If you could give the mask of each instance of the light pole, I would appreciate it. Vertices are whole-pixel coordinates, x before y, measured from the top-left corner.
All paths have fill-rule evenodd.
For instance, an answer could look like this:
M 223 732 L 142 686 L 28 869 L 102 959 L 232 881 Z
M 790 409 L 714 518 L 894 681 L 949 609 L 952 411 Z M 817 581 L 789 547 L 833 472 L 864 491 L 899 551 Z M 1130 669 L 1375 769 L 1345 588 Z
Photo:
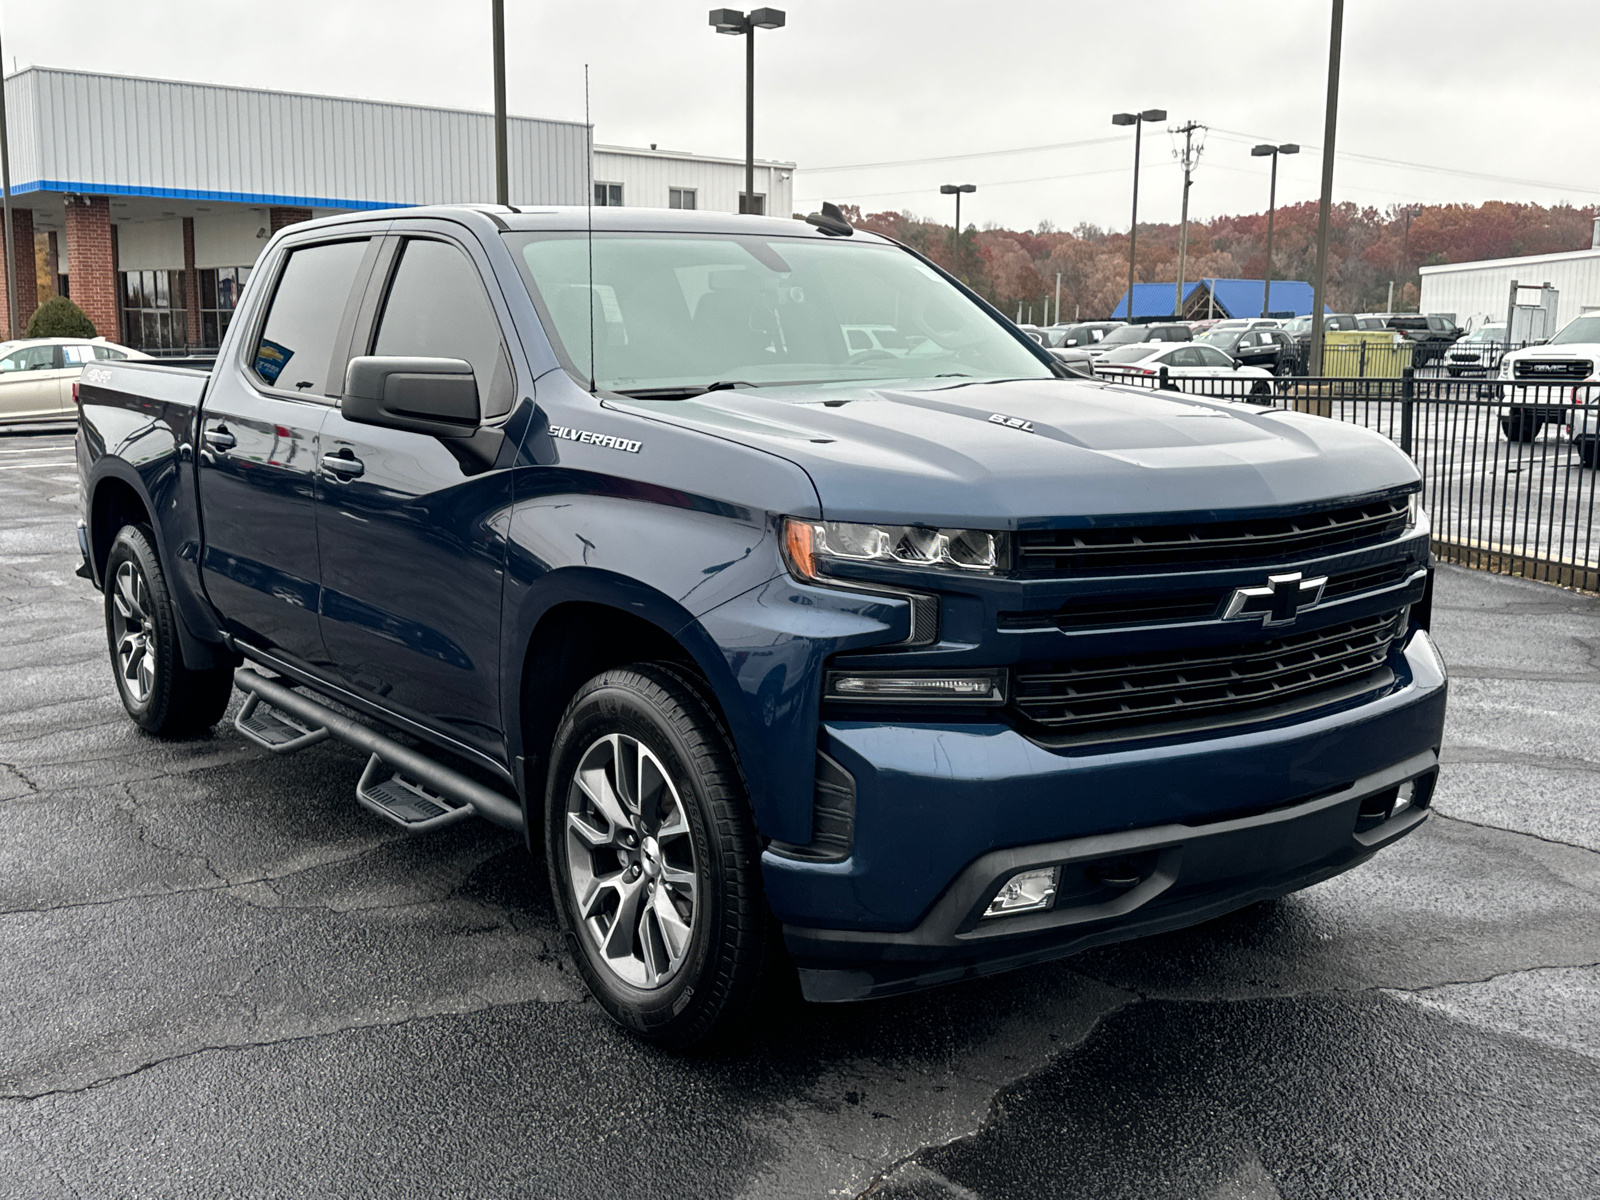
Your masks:
M 1310 375 L 1320 375 L 1322 370 L 1323 312 L 1325 305 L 1326 275 L 1332 196 L 1344 0 L 1332 0 L 1332 9 L 1322 170 L 1311 336 L 1308 366 Z
M 1266 245 L 1266 266 L 1262 318 L 1268 317 L 1270 305 L 1270 288 L 1273 276 L 1272 246 L 1275 211 L 1275 198 L 1276 176 L 1279 156 L 1298 154 L 1299 144 L 1287 143 L 1282 145 L 1258 144 L 1252 148 L 1251 155 L 1257 157 L 1270 156 L 1272 160 L 1270 175 L 1268 225 Z
M 0 189 L 0 197 L 3 201 L 3 220 L 5 279 L 7 298 L 6 335 L 8 339 L 21 337 L 22 332 L 18 327 L 17 315 L 18 311 L 15 258 L 16 254 L 16 241 L 14 236 L 9 171 L 9 150 L 7 134 L 3 67 L 0 67 Z M 0 64 L 4 56 L 0 55 Z
M 1132 220 L 1130 232 L 1129 277 L 1127 301 L 1128 321 L 1132 321 L 1133 293 L 1135 278 L 1138 185 L 1143 122 L 1165 121 L 1167 114 L 1165 110 L 1150 109 L 1137 113 L 1119 113 L 1112 116 L 1112 124 L 1120 126 L 1132 125 L 1136 128 L 1132 204 Z
M 741 207 L 742 212 L 751 213 L 755 208 L 754 175 L 754 109 L 755 29 L 778 29 L 786 24 L 786 12 L 775 8 L 758 8 L 747 14 L 735 9 L 723 8 L 710 11 L 709 22 L 719 34 L 746 36 L 746 61 L 747 75 L 746 98 L 746 158 L 745 191 Z
M 945 195 L 953 195 L 955 199 L 955 227 L 952 245 L 952 255 L 953 273 L 959 277 L 959 255 L 961 232 L 960 209 L 962 195 L 976 192 L 977 188 L 975 184 L 946 184 L 940 186 L 940 194 Z

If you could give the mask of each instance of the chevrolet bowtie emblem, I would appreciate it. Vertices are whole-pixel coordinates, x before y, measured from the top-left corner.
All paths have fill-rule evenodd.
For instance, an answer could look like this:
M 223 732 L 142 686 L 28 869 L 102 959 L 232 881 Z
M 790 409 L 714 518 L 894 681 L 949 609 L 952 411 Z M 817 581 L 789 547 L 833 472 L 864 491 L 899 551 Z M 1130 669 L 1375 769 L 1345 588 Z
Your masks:
M 1327 577 L 1323 576 L 1307 579 L 1299 572 L 1269 576 L 1265 586 L 1239 588 L 1234 591 L 1228 602 L 1222 619 L 1226 621 L 1262 618 L 1263 626 L 1276 626 L 1293 623 L 1298 615 L 1320 604 Z

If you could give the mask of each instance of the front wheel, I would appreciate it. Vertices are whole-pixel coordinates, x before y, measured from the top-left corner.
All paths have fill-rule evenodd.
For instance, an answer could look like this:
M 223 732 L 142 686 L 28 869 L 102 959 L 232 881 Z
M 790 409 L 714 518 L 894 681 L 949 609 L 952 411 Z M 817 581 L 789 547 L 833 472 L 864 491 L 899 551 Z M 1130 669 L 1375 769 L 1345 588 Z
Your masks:
M 620 1025 L 656 1043 L 679 1049 L 716 1037 L 741 1023 L 780 956 L 761 886 L 759 845 L 746 791 L 727 734 L 698 687 L 674 667 L 647 664 L 607 671 L 586 683 L 567 707 L 552 746 L 545 819 L 547 861 L 558 918 L 583 981 L 608 1015 Z
M 1593 438 L 1587 438 L 1574 441 L 1574 446 L 1577 451 L 1579 459 L 1583 466 L 1592 469 L 1600 467 L 1600 441 Z
M 109 649 L 119 694 L 129 716 L 145 731 L 160 737 L 181 737 L 206 731 L 222 717 L 232 691 L 232 670 L 227 667 L 194 670 L 184 666 L 177 636 L 177 617 L 149 528 L 129 525 L 119 531 L 109 553 L 105 570 L 105 622 Z
M 1531 443 L 1535 441 L 1544 424 L 1544 419 L 1532 411 L 1524 409 L 1514 409 L 1509 413 L 1500 417 L 1501 430 L 1509 441 L 1517 443 Z

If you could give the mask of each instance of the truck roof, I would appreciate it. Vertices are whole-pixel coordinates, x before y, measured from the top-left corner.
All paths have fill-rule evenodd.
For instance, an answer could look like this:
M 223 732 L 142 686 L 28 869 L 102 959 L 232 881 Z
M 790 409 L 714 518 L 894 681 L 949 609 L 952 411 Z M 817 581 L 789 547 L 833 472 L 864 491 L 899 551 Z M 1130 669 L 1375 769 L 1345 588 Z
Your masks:
M 624 207 L 542 206 L 505 207 L 485 204 L 437 206 L 362 211 L 321 218 L 288 227 L 293 229 L 381 222 L 402 218 L 430 217 L 492 222 L 508 231 L 580 231 L 590 227 L 597 231 L 738 234 L 765 236 L 834 238 L 800 219 L 770 216 L 750 216 L 706 211 Z M 887 245 L 889 240 L 858 229 L 854 235 Z

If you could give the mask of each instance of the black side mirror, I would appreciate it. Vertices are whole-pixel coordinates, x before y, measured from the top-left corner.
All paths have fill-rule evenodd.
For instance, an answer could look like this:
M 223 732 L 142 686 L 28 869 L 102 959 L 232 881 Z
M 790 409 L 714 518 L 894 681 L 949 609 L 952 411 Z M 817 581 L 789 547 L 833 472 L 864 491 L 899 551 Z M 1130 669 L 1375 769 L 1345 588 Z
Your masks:
M 363 356 L 350 360 L 340 406 L 342 414 L 352 422 L 376 425 L 445 438 L 470 438 L 477 432 L 480 420 L 480 406 L 473 369 L 466 361 L 454 359 L 386 356 Z

